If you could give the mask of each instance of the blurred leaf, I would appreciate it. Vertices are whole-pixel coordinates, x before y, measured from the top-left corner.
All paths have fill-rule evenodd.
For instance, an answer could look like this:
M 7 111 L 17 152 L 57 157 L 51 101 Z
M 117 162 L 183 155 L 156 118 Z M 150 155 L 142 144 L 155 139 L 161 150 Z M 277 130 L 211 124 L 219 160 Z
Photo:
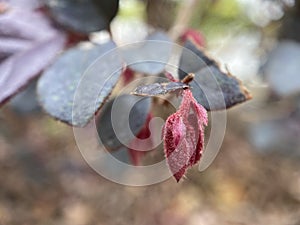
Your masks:
M 98 134 L 104 146 L 111 150 L 115 150 L 121 147 L 125 144 L 129 144 L 141 130 L 146 122 L 148 114 L 149 114 L 151 105 L 151 100 L 152 99 L 129 95 L 122 95 L 108 102 L 104 109 L 99 116 L 99 121 L 98 119 L 97 126 Z
M 11 39 L 7 38 L 1 38 L 0 36 L 0 62 L 12 55 L 25 50 L 29 48 L 32 43 L 30 41 L 26 40 Z
M 145 13 L 145 6 L 144 2 L 140 1 L 135 1 L 135 0 L 133 1 L 124 1 L 123 0 L 122 5 L 119 9 L 118 14 L 118 18 L 124 19 L 125 20 L 130 18 L 135 19 L 144 19 Z
M 80 33 L 89 33 L 109 28 L 110 23 L 117 13 L 119 4 L 119 0 L 54 0 L 47 2 L 47 5 L 53 18 L 61 25 L 67 28 Z
M 193 40 L 194 42 L 195 43 L 202 47 L 205 47 L 206 45 L 206 40 L 204 36 L 200 31 L 193 29 L 189 29 L 191 28 L 187 29 L 186 29 L 182 35 L 180 37 L 180 41 L 182 41 L 184 43 L 189 39 Z M 185 43 L 187 44 L 191 43 L 189 42 Z
M 16 9 L 12 8 L 4 13 L 0 14 L 0 34 L 1 38 L 10 38 L 13 40 L 36 41 L 44 39 L 57 33 L 57 30 L 51 26 L 51 21 L 41 13 L 35 11 Z
M 254 24 L 251 21 L 244 12 L 241 6 L 241 1 L 233 0 L 220 0 L 214 1 L 206 0 L 201 3 L 203 4 L 198 4 L 198 9 L 196 9 L 197 13 L 193 16 L 191 23 L 191 27 L 196 29 L 200 29 L 205 35 L 206 39 L 209 42 L 217 37 L 222 39 L 226 35 L 238 32 L 241 32 L 241 30 L 247 30 L 255 28 Z
M 164 71 L 166 63 L 167 63 L 171 55 L 172 45 L 171 41 L 165 32 L 155 32 L 147 37 L 145 41 L 132 44 L 126 46 L 122 48 L 122 54 L 124 59 L 128 65 L 129 68 L 137 72 L 143 73 L 149 75 L 156 75 Z
M 190 37 L 188 37 L 184 44 L 179 63 L 179 67 L 178 71 L 179 75 L 179 78 L 182 79 L 189 73 L 195 73 L 204 68 L 211 65 L 217 65 L 217 64 L 214 60 L 209 58 L 205 53 L 203 48 L 199 45 Z
M 254 149 L 264 154 L 272 153 L 276 152 L 286 156 L 295 157 L 295 156 L 300 157 L 300 143 L 299 139 L 300 131 L 300 119 L 293 116 L 286 118 L 278 118 L 274 120 L 263 120 L 256 123 L 250 124 L 249 133 L 249 137 L 251 142 L 255 147 Z
M 300 92 L 300 81 L 299 77 L 300 65 L 299 61 L 300 55 L 300 45 L 298 42 L 290 41 L 281 41 L 276 48 L 271 51 L 268 59 L 266 63 L 263 68 L 263 73 L 266 79 L 274 92 L 282 96 L 286 96 Z
M 216 2 L 212 4 L 211 13 L 211 14 L 216 15 L 218 15 L 224 18 L 227 18 L 236 19 L 236 18 L 239 14 L 241 10 L 239 6 L 239 5 L 238 1 L 234 0 L 217 0 L 219 1 L 214 1 Z
M 278 34 L 278 39 L 281 40 L 293 40 L 299 42 L 300 42 L 300 5 L 299 1 L 295 1 L 295 6 L 291 9 L 293 10 L 287 10 L 285 13 L 284 18 L 283 16 L 282 21 Z M 271 27 L 270 25 L 270 29 L 275 29 Z M 278 24 L 274 24 L 275 27 Z
M 139 166 L 141 162 L 143 157 L 151 150 L 154 148 L 154 142 L 152 138 L 150 138 L 151 134 L 151 132 L 149 128 L 150 126 L 150 121 L 152 120 L 153 116 L 150 112 L 147 117 L 147 119 L 143 127 L 142 128 L 133 140 L 129 143 L 128 152 L 129 157 L 132 164 L 136 166 Z M 140 142 L 141 138 L 143 140 L 147 139 L 146 142 Z M 140 151 L 140 149 L 142 149 L 145 151 Z M 149 150 L 147 151 L 144 150 Z
M 49 114 L 58 119 L 69 124 L 77 126 L 85 126 L 94 114 L 103 104 L 105 100 L 110 94 L 113 88 L 121 75 L 122 63 L 120 58 L 115 51 L 110 54 L 108 52 L 115 48 L 115 44 L 111 41 L 101 45 L 80 45 L 65 52 L 58 59 L 51 67 L 47 69 L 39 81 L 37 89 L 40 100 L 43 107 Z M 78 97 L 75 105 L 75 92 Z M 97 57 L 100 59 L 96 61 Z M 72 119 L 72 113 L 74 114 Z M 95 63 L 91 66 L 94 61 Z
M 64 48 L 65 40 L 65 36 L 53 28 L 50 23 L 42 14 L 32 11 L 22 11 L 14 9 L 15 10 L 10 10 L 0 15 L 0 35 L 1 39 L 0 48 L 0 76 L 0 104 L 1 104 L 8 99 L 24 86 L 52 61 L 59 51 Z
M 131 94 L 141 96 L 153 96 L 162 95 L 179 90 L 183 90 L 184 89 L 189 88 L 189 85 L 185 84 L 181 82 L 169 82 L 167 83 L 157 83 L 140 86 L 135 89 Z
M 147 14 L 146 12 L 147 17 L 147 21 L 149 25 L 155 28 L 166 30 L 170 29 L 170 28 L 173 24 L 175 19 L 177 3 L 176 1 L 164 0 L 148 0 L 146 5 Z
M 237 104 L 252 99 L 249 93 L 239 80 L 227 72 L 227 73 L 221 71 L 216 61 L 215 61 L 207 56 L 206 55 L 201 47 L 196 45 L 189 39 L 185 44 L 180 60 L 180 66 L 179 75 L 180 79 L 183 79 L 187 73 L 194 73 L 195 75 L 194 80 L 190 84 L 193 95 L 195 97 L 199 104 L 203 105 L 207 110 L 219 110 L 232 107 Z
M 40 113 L 41 109 L 37 99 L 36 92 L 36 85 L 37 83 L 35 79 L 34 81 L 29 84 L 26 88 L 26 89 L 22 91 L 12 98 L 8 104 L 15 112 L 22 116 L 31 115 L 34 113 Z
M 13 7 L 20 8 L 24 10 L 25 9 L 36 9 L 42 6 L 42 0 L 25 0 L 27 1 L 21 0 L 0 0 L 0 3 L 3 2 L 9 5 L 9 8 Z

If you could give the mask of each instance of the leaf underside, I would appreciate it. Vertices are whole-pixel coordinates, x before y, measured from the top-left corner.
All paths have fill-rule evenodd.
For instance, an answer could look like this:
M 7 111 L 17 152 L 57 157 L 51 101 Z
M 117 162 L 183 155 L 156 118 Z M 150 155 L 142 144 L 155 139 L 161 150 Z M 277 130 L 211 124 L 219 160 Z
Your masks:
M 189 88 L 189 85 L 185 84 L 181 82 L 170 82 L 166 83 L 155 83 L 147 85 L 139 86 L 130 94 L 141 96 L 152 96 L 163 95 L 180 90 L 183 90 Z

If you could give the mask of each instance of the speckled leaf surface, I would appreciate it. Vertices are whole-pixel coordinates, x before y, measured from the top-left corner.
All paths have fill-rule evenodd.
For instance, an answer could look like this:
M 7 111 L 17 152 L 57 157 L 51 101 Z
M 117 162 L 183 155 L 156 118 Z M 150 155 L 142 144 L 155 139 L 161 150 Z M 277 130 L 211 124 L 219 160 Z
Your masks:
M 107 148 L 111 150 L 115 150 L 125 145 L 128 145 L 130 141 L 134 139 L 135 137 L 143 127 L 146 122 L 150 110 L 151 104 L 151 99 L 146 97 L 142 97 L 130 95 L 121 95 L 106 104 L 104 110 L 100 113 L 99 118 L 97 122 L 97 128 L 98 134 L 102 144 Z
M 56 22 L 68 29 L 70 29 L 76 32 L 88 34 L 89 33 L 109 28 L 110 21 L 114 18 L 118 10 L 119 0 L 50 0 L 46 3 L 49 9 L 50 13 Z
M 137 72 L 149 75 L 156 75 L 164 71 L 166 65 L 171 55 L 173 44 L 165 32 L 158 31 L 148 36 L 146 40 L 144 41 L 128 45 L 122 47 L 122 55 L 129 68 Z
M 180 66 L 179 75 L 180 79 L 183 79 L 187 73 L 194 73 L 195 75 L 194 80 L 190 84 L 193 95 L 200 104 L 204 106 L 208 110 L 220 110 L 228 108 L 251 99 L 251 96 L 247 90 L 238 79 L 233 76 L 228 72 L 222 72 L 217 62 L 207 56 L 206 55 L 201 47 L 189 40 L 185 44 L 185 48 L 182 53 L 180 60 Z
M 43 75 L 39 80 L 37 90 L 40 101 L 43 107 L 49 114 L 58 119 L 69 124 L 77 126 L 85 126 L 97 110 L 101 107 L 105 100 L 110 94 L 113 88 L 121 75 L 122 63 L 117 51 L 113 50 L 116 46 L 112 41 L 101 45 L 80 45 L 69 50 L 60 56 L 57 60 Z
M 130 94 L 141 96 L 152 96 L 163 95 L 168 93 L 173 92 L 184 89 L 189 88 L 189 85 L 185 84 L 181 82 L 169 82 L 167 83 L 157 83 L 140 86 L 139 86 Z
M 64 47 L 66 38 L 64 34 L 52 27 L 51 22 L 40 13 L 33 11 L 20 10 L 16 8 L 12 8 L 5 13 L 0 14 L 0 104 L 2 104 L 16 93 L 43 70 L 47 66 L 48 66 L 57 55 Z

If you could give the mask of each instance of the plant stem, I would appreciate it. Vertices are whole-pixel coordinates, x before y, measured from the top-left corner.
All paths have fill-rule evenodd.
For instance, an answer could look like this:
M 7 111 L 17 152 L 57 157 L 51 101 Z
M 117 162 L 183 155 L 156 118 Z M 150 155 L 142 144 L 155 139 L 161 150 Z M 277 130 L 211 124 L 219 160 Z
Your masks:
M 169 29 L 169 34 L 172 39 L 172 40 L 176 41 L 179 37 L 189 25 L 191 19 L 193 15 L 194 10 L 198 9 L 197 8 L 197 6 L 200 1 L 198 0 L 182 0 L 178 10 L 177 16 L 175 20 L 174 24 L 170 30 Z

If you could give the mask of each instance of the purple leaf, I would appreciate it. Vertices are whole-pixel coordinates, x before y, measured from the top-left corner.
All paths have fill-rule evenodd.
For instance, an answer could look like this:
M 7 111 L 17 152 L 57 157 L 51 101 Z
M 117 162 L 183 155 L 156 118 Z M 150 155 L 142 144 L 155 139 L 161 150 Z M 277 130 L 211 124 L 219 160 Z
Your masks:
M 182 79 L 189 73 L 195 73 L 208 66 L 217 64 L 215 61 L 207 56 L 204 51 L 204 48 L 196 43 L 193 39 L 187 39 L 184 44 L 179 63 L 179 68 L 178 72 L 179 74 L 179 78 Z
M 49 1 L 46 3 L 53 18 L 56 22 L 64 27 L 73 31 L 85 34 L 109 28 L 110 21 L 114 18 L 118 10 L 119 0 L 81 0 L 59 0 L 55 1 Z
M 0 0 L 0 3 L 6 3 L 10 6 L 8 7 L 20 8 L 24 10 L 32 9 L 36 9 L 42 6 L 42 0 L 10 0 Z
M 120 77 L 122 68 L 122 62 L 117 51 L 113 49 L 117 46 L 111 41 L 101 45 L 94 45 L 90 43 L 77 46 L 66 51 L 56 60 L 52 66 L 47 69 L 38 81 L 37 92 L 41 103 L 44 109 L 52 116 L 71 125 L 78 126 L 85 126 L 93 116 L 98 109 L 102 106 L 116 84 Z
M 57 34 L 57 35 L 39 43 L 24 51 L 9 58 L 3 62 L 0 66 L 0 102 L 2 103 L 18 91 L 22 87 L 27 84 L 29 80 L 33 78 L 54 59 L 58 52 L 63 48 L 65 42 L 65 38 L 62 34 Z
M 98 134 L 103 145 L 110 150 L 114 150 L 118 149 L 124 145 L 122 144 L 128 144 L 137 137 L 134 136 L 138 134 L 145 124 L 150 111 L 151 105 L 151 98 L 144 98 L 136 96 L 128 95 L 121 95 L 107 103 L 105 107 L 99 116 L 99 119 L 97 123 L 97 128 Z
M 183 79 L 188 73 L 192 73 L 196 74 L 192 82 L 190 82 L 191 90 L 196 100 L 208 110 L 220 110 L 228 108 L 251 99 L 251 95 L 238 79 L 233 76 L 228 72 L 223 72 L 216 61 L 208 57 L 203 50 L 202 47 L 190 40 L 187 40 L 184 47 L 180 60 L 179 78 Z
M 168 93 L 173 92 L 180 90 L 183 90 L 189 88 L 189 85 L 186 84 L 181 82 L 170 82 L 166 83 L 157 83 L 140 86 L 139 86 L 130 94 L 141 96 L 152 96 L 163 95 Z
M 178 182 L 186 172 L 187 168 L 193 166 L 200 160 L 204 146 L 204 126 L 207 126 L 208 121 L 206 109 L 199 105 L 196 101 L 193 96 L 191 91 L 187 89 L 183 91 L 183 96 L 181 104 L 178 111 L 168 117 L 165 124 L 163 131 L 164 149 L 168 165 L 173 175 Z
M 142 73 L 149 75 L 156 75 L 164 71 L 166 65 L 171 55 L 171 50 L 172 52 L 173 45 L 170 39 L 166 33 L 160 31 L 149 35 L 145 41 L 136 43 L 129 45 L 123 47 L 121 52 L 123 57 L 125 61 L 128 65 L 128 67 L 134 71 Z
M 31 41 L 19 39 L 6 38 L 0 37 L 0 62 L 6 58 L 19 52 L 24 51 L 29 48 L 32 44 Z
M 50 37 L 54 35 L 59 32 L 52 26 L 51 21 L 47 18 L 41 13 L 34 11 L 26 11 L 18 9 L 11 9 L 6 12 L 0 15 L 0 36 L 9 38 L 26 40 L 31 41 L 36 41 L 43 40 Z
M 11 9 L 0 15 L 0 34 L 1 38 L 0 51 L 0 57 L 1 61 L 0 68 L 0 105 L 3 103 L 16 93 L 32 79 L 40 73 L 53 60 L 60 50 L 64 49 L 65 40 L 65 36 L 51 26 L 50 21 L 40 13 L 32 11 L 23 11 L 15 9 Z

